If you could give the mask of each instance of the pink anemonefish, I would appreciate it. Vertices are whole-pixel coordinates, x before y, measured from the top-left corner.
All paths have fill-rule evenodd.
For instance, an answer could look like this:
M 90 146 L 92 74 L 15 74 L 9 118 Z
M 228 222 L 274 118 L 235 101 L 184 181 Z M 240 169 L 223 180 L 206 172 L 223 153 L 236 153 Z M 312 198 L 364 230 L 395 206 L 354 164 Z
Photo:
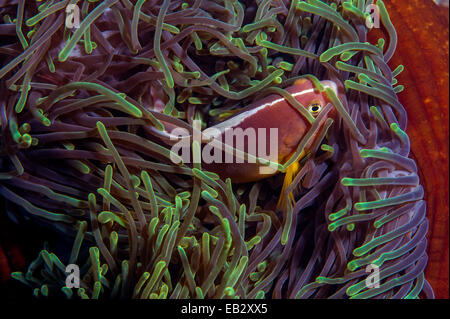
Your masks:
M 230 130 L 238 130 L 249 133 L 248 129 L 253 129 L 256 136 L 256 141 L 260 141 L 260 131 L 265 135 L 266 146 L 263 154 L 269 155 L 271 128 L 277 128 L 277 143 L 276 158 L 268 157 L 272 162 L 283 163 L 294 153 L 299 143 L 311 127 L 307 119 L 284 98 L 276 94 L 272 94 L 252 103 L 227 119 L 203 131 L 203 134 L 211 136 L 220 141 L 226 142 L 225 131 Z M 226 162 L 224 154 L 219 154 L 222 160 L 210 162 L 204 160 L 202 155 L 202 169 L 217 173 L 223 179 L 230 178 L 232 182 L 239 183 L 254 182 L 277 173 L 276 169 L 269 173 L 262 173 L 261 166 L 267 166 L 257 162 L 234 157 L 232 163 Z M 320 92 L 309 79 L 302 78 L 295 81 L 293 85 L 285 88 L 315 119 L 330 101 L 325 92 Z M 245 135 L 244 141 L 238 142 L 235 136 L 231 147 L 255 156 L 260 153 L 259 147 L 263 148 L 263 144 L 249 145 L 249 136 Z M 326 80 L 320 83 L 326 88 L 331 88 L 342 101 L 344 95 L 341 87 L 337 86 L 335 82 Z M 298 162 L 294 162 L 287 171 L 285 183 L 290 183 L 292 177 L 298 170 Z M 333 118 L 336 114 L 333 106 L 326 116 Z M 168 132 L 175 127 L 171 124 L 163 122 Z M 311 143 L 304 148 L 307 150 Z M 204 144 L 202 154 L 204 155 Z M 162 105 L 158 105 L 161 110 Z

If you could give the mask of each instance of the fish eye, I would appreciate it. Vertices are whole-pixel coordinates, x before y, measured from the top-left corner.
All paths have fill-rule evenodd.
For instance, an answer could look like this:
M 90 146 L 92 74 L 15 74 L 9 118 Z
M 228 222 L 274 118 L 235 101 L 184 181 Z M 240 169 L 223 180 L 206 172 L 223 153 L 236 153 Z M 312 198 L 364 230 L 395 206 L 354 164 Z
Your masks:
M 322 109 L 322 105 L 320 103 L 314 102 L 315 103 L 311 103 L 308 108 L 309 112 L 313 114 L 313 115 L 317 115 L 321 110 Z

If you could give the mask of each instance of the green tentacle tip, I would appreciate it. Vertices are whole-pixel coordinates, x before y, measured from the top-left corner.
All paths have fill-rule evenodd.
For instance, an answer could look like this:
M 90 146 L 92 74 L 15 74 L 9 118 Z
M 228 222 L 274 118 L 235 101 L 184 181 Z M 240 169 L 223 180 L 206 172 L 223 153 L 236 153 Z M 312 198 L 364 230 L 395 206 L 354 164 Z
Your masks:
M 367 75 L 363 73 L 359 73 L 357 76 L 360 82 L 360 83 L 365 84 L 366 84 L 373 80 Z
M 335 223 L 332 223 L 327 226 L 329 227 L 327 227 L 330 232 L 332 232 L 339 226 Z
M 393 122 L 395 123 L 391 123 L 390 125 L 390 129 L 394 132 L 396 133 L 399 132 L 403 132 L 405 131 L 401 130 L 397 123 Z
M 266 269 L 267 265 L 267 260 L 266 260 L 262 262 L 257 265 L 257 271 L 262 272 Z
M 377 46 L 381 49 L 379 50 L 383 50 L 384 48 L 385 43 L 385 39 L 381 38 L 379 38 L 378 41 Z
M 372 153 L 373 155 L 373 150 L 367 149 L 361 149 L 360 152 L 360 156 L 364 158 L 371 157 Z
M 48 287 L 45 283 L 43 286 L 42 284 L 40 291 L 43 296 L 47 297 L 48 295 Z
M 196 287 L 195 290 L 197 300 L 198 299 L 204 299 L 204 295 L 202 289 L 200 287 Z M 225 294 L 227 294 L 227 289 L 224 290 Z
M 352 252 L 354 256 L 359 257 L 364 255 L 367 251 L 366 247 L 364 246 L 360 246 L 362 247 L 359 247 L 353 250 L 353 252 Z
M 19 130 L 21 134 L 29 133 L 31 130 L 31 125 L 28 123 L 24 123 L 20 126 Z
M 328 217 L 330 221 L 333 221 L 345 215 L 349 210 L 349 209 L 350 208 L 346 207 L 340 210 L 335 213 L 330 214 Z
M 281 84 L 282 82 L 282 78 L 280 77 L 275 77 L 273 81 L 275 84 Z
M 224 294 L 229 297 L 231 297 L 235 295 L 235 291 L 233 287 L 226 287 L 224 290 Z
M 12 272 L 10 276 L 11 276 L 11 278 L 18 280 L 22 278 L 23 278 L 23 273 L 19 271 L 20 272 Z
M 371 209 L 369 205 L 368 206 L 368 202 L 359 202 L 354 204 L 354 208 L 358 211 L 361 211 Z
M 51 121 L 47 118 L 45 116 L 42 120 L 42 124 L 47 127 L 49 127 L 51 125 Z
M 255 246 L 261 242 L 261 237 L 257 235 L 256 235 L 247 242 L 246 243 L 247 249 L 250 251 Z
M 286 71 L 292 71 L 294 65 L 290 63 L 285 61 L 281 61 L 278 66 L 280 68 Z
M 286 245 L 287 242 L 289 238 L 290 228 L 289 224 L 288 226 L 286 226 L 283 230 L 281 238 L 281 243 L 283 246 Z
M 206 101 L 202 101 L 200 98 L 196 97 L 189 97 L 188 100 L 189 103 L 192 104 L 200 105 L 201 104 L 206 104 Z
M 49 252 L 45 249 L 41 251 L 40 254 L 44 261 L 46 267 L 51 271 L 53 270 L 53 262 Z
M 404 66 L 400 64 L 401 65 L 398 65 L 396 69 L 392 71 L 392 76 L 394 77 L 398 76 L 401 72 L 403 72 L 405 68 L 404 67 Z
M 133 186 L 134 187 L 136 188 L 140 186 L 141 180 L 135 175 L 130 175 L 130 178 L 132 182 Z
M 27 281 L 26 281 L 24 276 L 22 272 L 18 271 L 20 272 L 13 272 L 10 274 L 11 278 L 16 279 L 14 280 L 18 280 L 28 285 Z
M 107 133 L 105 125 L 100 121 L 97 121 L 96 124 L 97 130 L 98 128 L 99 134 L 103 137 L 101 138 L 106 137 L 107 137 Z
M 78 296 L 82 299 L 89 299 L 88 295 L 86 293 L 84 288 L 79 288 L 77 294 L 78 292 Z
M 381 220 L 376 220 L 373 222 L 373 226 L 378 229 L 379 228 L 385 223 Z
M 265 292 L 263 290 L 259 290 L 257 294 L 255 295 L 255 299 L 264 299 L 265 297 Z
M 322 283 L 326 283 L 327 279 L 327 278 L 322 276 L 318 276 L 315 281 L 316 282 L 320 284 Z
M 94 284 L 93 292 L 92 295 L 92 299 L 98 299 L 101 291 L 102 287 L 101 283 L 98 281 L 97 280 Z
M 208 201 L 214 201 L 214 198 L 212 194 L 205 190 L 204 189 L 201 193 L 202 198 L 203 198 Z
M 209 207 L 208 207 L 211 212 L 216 215 L 220 217 L 221 217 L 219 209 L 215 206 L 210 205 Z
M 29 134 L 25 133 L 20 138 L 20 145 L 18 145 L 22 148 L 27 148 L 31 145 L 32 141 L 32 137 Z
M 36 288 L 33 290 L 33 294 L 35 297 L 39 297 L 40 293 L 40 289 L 38 288 Z
M 361 290 L 359 283 L 353 285 L 348 288 L 347 287 L 346 293 L 348 296 L 352 296 L 356 294 Z
M 403 91 L 405 87 L 402 85 L 397 85 L 399 86 L 394 87 L 394 92 L 397 94 L 402 92 Z
M 202 186 L 207 189 L 203 190 L 210 196 L 213 198 L 217 198 L 219 195 L 219 194 L 214 188 L 210 187 L 207 183 L 203 182 L 202 181 Z
M 353 261 L 350 261 L 347 265 L 348 270 L 353 271 L 354 271 L 359 268 L 358 262 L 355 260 L 351 260 Z
M 256 282 L 260 279 L 261 275 L 261 273 L 257 272 L 252 272 L 251 274 L 250 272 L 249 278 L 251 281 Z
M 98 216 L 98 221 L 102 224 L 106 224 L 112 221 L 118 223 L 120 226 L 125 227 L 126 227 L 126 223 L 119 217 L 113 213 L 109 211 L 102 211 Z

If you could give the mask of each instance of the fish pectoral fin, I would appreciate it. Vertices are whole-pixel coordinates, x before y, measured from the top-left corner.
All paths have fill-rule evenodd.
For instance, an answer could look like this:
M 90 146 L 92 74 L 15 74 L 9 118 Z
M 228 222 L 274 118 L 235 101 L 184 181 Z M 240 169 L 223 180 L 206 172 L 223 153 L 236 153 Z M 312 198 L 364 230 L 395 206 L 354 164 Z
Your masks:
M 295 201 L 292 191 L 288 194 L 286 193 L 289 186 L 300 169 L 300 165 L 298 161 L 296 161 L 290 165 L 286 170 L 286 171 L 279 199 L 277 205 L 277 210 L 281 210 L 283 211 L 288 208 L 288 205 L 291 205 L 291 208 L 294 205 Z

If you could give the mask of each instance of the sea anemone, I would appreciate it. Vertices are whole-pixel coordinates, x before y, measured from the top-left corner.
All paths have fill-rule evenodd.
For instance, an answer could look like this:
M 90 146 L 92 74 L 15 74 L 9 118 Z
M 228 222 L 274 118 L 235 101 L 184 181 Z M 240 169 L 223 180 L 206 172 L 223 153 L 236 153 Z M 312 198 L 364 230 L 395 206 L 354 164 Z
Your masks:
M 409 158 L 410 143 L 406 130 L 408 115 L 396 95 L 404 89 L 395 78 L 404 69 L 401 65 L 392 71 L 387 64 L 396 51 L 397 35 L 383 1 L 259 0 L 132 1 L 128 0 L 38 2 L 30 4 L 21 1 L 0 2 L 3 23 L 0 28 L 4 43 L 0 50 L 4 66 L 0 69 L 1 171 L 0 193 L 8 203 L 7 214 L 20 223 L 25 219 L 73 241 L 73 246 L 57 255 L 51 246 L 41 251 L 25 272 L 12 272 L 12 277 L 33 288 L 36 296 L 84 298 L 400 298 L 434 297 L 432 289 L 424 277 L 428 226 L 425 204 L 415 162 Z M 292 105 L 292 95 L 285 89 L 301 78 L 308 78 L 335 105 L 337 116 L 324 120 L 323 125 L 310 126 L 316 137 L 304 156 L 299 156 L 310 136 L 306 134 L 296 151 L 275 176 L 249 183 L 235 183 L 197 165 L 172 162 L 173 152 L 162 134 L 167 124 L 192 131 L 193 120 L 201 120 L 203 129 L 219 122 L 270 93 L 282 96 Z M 80 289 L 68 287 L 66 265 L 80 266 Z M 333 81 L 345 90 L 345 101 L 319 83 L 323 80 Z M 368 42 L 367 33 L 380 26 L 387 33 L 374 44 Z M 378 271 L 377 289 L 367 283 L 373 269 Z M 199 154 L 202 146 L 193 142 L 192 154 Z

